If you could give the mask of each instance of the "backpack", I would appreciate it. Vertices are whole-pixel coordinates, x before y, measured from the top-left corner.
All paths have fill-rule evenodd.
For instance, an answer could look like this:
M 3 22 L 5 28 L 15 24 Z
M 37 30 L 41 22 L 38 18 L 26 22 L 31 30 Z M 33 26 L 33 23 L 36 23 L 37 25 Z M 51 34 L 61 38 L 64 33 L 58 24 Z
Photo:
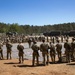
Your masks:
M 57 49 L 61 49 L 60 50 L 62 49 L 62 45 L 60 44 L 58 44 L 56 45 Z
M 5 45 L 7 46 L 6 47 L 9 49 L 11 49 L 12 45 L 13 44 L 9 43 Z
M 69 43 L 65 43 L 64 45 L 64 49 L 65 48 L 70 50 L 71 48 L 71 44 Z
M 31 46 L 33 47 L 31 47 L 34 52 L 36 52 L 40 49 L 39 48 L 35 43 L 34 45 Z
M 71 43 L 71 45 L 74 50 L 75 46 L 75 42 Z
M 44 51 L 42 50 L 47 51 L 49 47 L 48 44 L 43 43 L 43 44 L 40 45 L 41 51 Z
M 23 50 L 25 48 L 21 45 L 18 45 L 17 48 L 19 50 Z

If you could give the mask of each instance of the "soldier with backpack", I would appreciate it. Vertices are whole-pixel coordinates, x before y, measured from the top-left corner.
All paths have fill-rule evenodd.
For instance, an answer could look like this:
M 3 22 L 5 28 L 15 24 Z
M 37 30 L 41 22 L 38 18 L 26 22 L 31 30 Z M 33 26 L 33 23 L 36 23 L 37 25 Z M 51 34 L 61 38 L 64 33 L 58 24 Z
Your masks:
M 71 58 L 73 62 L 75 59 L 75 54 L 74 56 L 75 50 L 75 38 L 72 38 L 71 49 Z
M 31 49 L 31 46 L 32 38 L 28 38 L 29 49 L 30 47 Z
M 18 56 L 19 54 L 19 63 L 23 63 L 24 61 L 24 50 L 23 52 L 24 48 L 24 47 L 21 43 L 20 41 L 19 44 L 17 46 L 18 52 L 19 50 Z
M 70 64 L 71 56 L 71 43 L 68 42 L 68 38 L 64 44 L 65 51 L 66 57 L 66 62 L 69 62 Z
M 32 66 L 34 66 L 35 60 L 36 57 L 37 65 L 39 65 L 39 51 L 38 53 L 39 48 L 36 43 L 38 42 L 34 41 L 32 47 L 31 47 L 33 51 L 33 52 L 32 56 L 33 54 Z
M 43 60 L 43 64 L 46 65 L 47 64 L 48 66 L 49 60 L 49 52 L 48 54 L 49 45 L 44 41 L 46 40 L 42 40 L 43 43 L 40 45 L 40 51 L 42 52 Z M 47 60 L 46 62 L 46 58 L 47 56 Z
M 55 56 L 56 52 L 55 54 L 55 48 L 54 43 L 53 45 L 50 41 L 50 47 L 49 45 L 50 50 L 50 54 L 52 62 L 53 63 L 55 63 Z
M 63 45 L 59 43 L 59 40 L 57 40 L 56 49 L 58 56 L 58 60 L 61 62 L 62 50 L 61 52 L 62 46 Z
M 7 52 L 7 60 L 10 56 L 10 60 L 12 58 L 11 55 L 12 48 L 11 50 L 12 46 L 12 43 L 11 45 L 10 40 L 7 40 L 6 44 Z
M 0 59 L 3 59 L 3 49 L 2 48 L 3 44 L 4 43 L 0 42 L 0 52 L 1 56 Z

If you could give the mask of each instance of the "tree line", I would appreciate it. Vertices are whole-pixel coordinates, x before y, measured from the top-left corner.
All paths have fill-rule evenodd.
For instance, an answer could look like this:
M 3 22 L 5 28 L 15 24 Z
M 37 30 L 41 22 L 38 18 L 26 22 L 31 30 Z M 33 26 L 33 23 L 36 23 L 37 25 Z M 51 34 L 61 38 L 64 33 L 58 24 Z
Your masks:
M 47 32 L 53 31 L 57 31 L 64 32 L 65 30 L 65 32 L 73 30 L 75 30 L 75 23 L 74 22 L 72 23 L 65 23 L 61 24 L 47 25 L 40 26 L 34 25 L 36 26 L 32 25 L 20 25 L 17 23 L 10 24 L 8 23 L 9 24 L 3 23 L 0 22 L 0 33 L 13 32 L 18 32 L 19 34 L 23 33 L 24 34 L 29 34 L 36 33 L 37 34 Z

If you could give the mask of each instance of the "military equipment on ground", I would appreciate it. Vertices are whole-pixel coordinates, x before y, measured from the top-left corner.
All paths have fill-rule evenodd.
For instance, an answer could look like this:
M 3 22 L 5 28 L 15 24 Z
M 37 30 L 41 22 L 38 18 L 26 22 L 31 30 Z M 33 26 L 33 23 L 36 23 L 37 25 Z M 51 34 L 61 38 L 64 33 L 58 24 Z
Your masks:
M 45 36 L 60 36 L 60 31 L 52 31 L 50 32 L 46 32 L 42 34 Z

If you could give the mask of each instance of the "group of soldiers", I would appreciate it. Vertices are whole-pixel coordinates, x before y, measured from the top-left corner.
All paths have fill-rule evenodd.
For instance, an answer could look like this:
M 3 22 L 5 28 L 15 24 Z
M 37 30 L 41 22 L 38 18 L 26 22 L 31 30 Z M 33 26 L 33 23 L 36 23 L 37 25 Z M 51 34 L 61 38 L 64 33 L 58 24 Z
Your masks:
M 47 41 L 46 43 L 45 40 L 42 40 L 42 44 L 40 44 L 39 48 L 37 44 L 36 43 L 38 42 L 34 41 L 34 42 L 31 48 L 32 48 L 33 52 L 33 57 L 32 64 L 34 67 L 35 63 L 34 65 L 35 61 L 35 57 L 37 61 L 36 60 L 38 66 L 39 64 L 39 51 L 38 53 L 39 49 L 42 53 L 43 61 L 43 65 L 48 65 L 49 63 L 49 55 L 50 55 L 52 63 L 56 63 L 56 53 L 58 57 L 58 62 L 60 62 L 61 64 L 62 60 L 62 56 L 63 58 L 62 53 L 62 45 L 58 39 L 56 44 L 53 44 L 51 41 L 48 45 Z M 70 63 L 71 61 L 75 61 L 75 38 L 72 38 L 72 42 L 68 42 L 68 39 L 64 40 L 66 41 L 64 44 L 65 51 L 64 54 L 66 60 L 64 61 Z
M 19 63 L 23 63 L 24 59 L 24 50 L 23 52 L 24 48 L 24 47 L 21 43 L 20 41 L 19 44 L 17 46 L 18 53 L 19 59 Z M 10 59 L 12 59 L 11 55 L 12 51 L 12 46 L 13 48 L 12 42 L 11 44 L 10 40 L 7 39 L 5 46 L 6 44 L 7 53 L 6 51 L 7 55 L 7 60 Z M 3 44 L 4 43 L 0 42 L 0 59 L 4 59 L 3 54 L 3 49 L 2 48 Z
M 7 53 L 7 59 L 12 59 L 11 54 L 11 52 L 12 48 L 11 50 L 12 46 L 12 45 L 8 39 L 6 43 Z M 3 56 L 3 51 L 2 46 L 4 45 L 1 41 L 0 43 L 0 55 L 1 53 L 0 59 L 4 59 Z
M 37 65 L 41 64 L 39 62 L 39 58 L 40 54 L 39 56 L 39 50 L 42 54 L 43 60 L 43 65 L 48 65 L 49 63 L 49 57 L 51 57 L 51 59 L 52 63 L 56 63 L 56 52 L 57 54 L 59 63 L 60 62 L 62 62 L 62 58 L 61 60 L 62 56 L 62 45 L 59 40 L 60 39 L 55 40 L 58 42 L 55 44 L 52 42 L 48 42 L 48 43 L 44 40 L 46 39 L 42 39 L 42 42 L 39 47 L 37 44 L 37 41 L 35 40 L 32 41 L 33 43 L 31 46 L 29 43 L 29 49 L 30 47 L 33 51 L 32 56 L 32 65 L 34 66 L 35 65 L 35 61 L 36 61 L 36 65 Z M 66 42 L 64 44 L 65 52 L 66 62 L 70 62 L 71 60 L 74 61 L 75 59 L 74 55 L 75 56 L 74 54 L 75 50 L 75 38 L 72 38 L 72 42 L 68 42 L 68 39 L 66 39 Z M 19 59 L 19 63 L 23 63 L 24 61 L 24 47 L 19 40 L 19 44 L 17 46 L 18 53 Z M 7 59 L 12 59 L 11 54 L 12 48 L 11 50 L 12 46 L 12 43 L 11 45 L 10 40 L 8 40 L 6 41 L 7 55 Z M 0 53 L 1 57 L 0 58 L 3 59 L 3 52 L 2 48 L 3 44 L 1 42 L 0 45 Z M 31 40 L 29 40 L 28 43 L 30 42 L 31 43 Z

